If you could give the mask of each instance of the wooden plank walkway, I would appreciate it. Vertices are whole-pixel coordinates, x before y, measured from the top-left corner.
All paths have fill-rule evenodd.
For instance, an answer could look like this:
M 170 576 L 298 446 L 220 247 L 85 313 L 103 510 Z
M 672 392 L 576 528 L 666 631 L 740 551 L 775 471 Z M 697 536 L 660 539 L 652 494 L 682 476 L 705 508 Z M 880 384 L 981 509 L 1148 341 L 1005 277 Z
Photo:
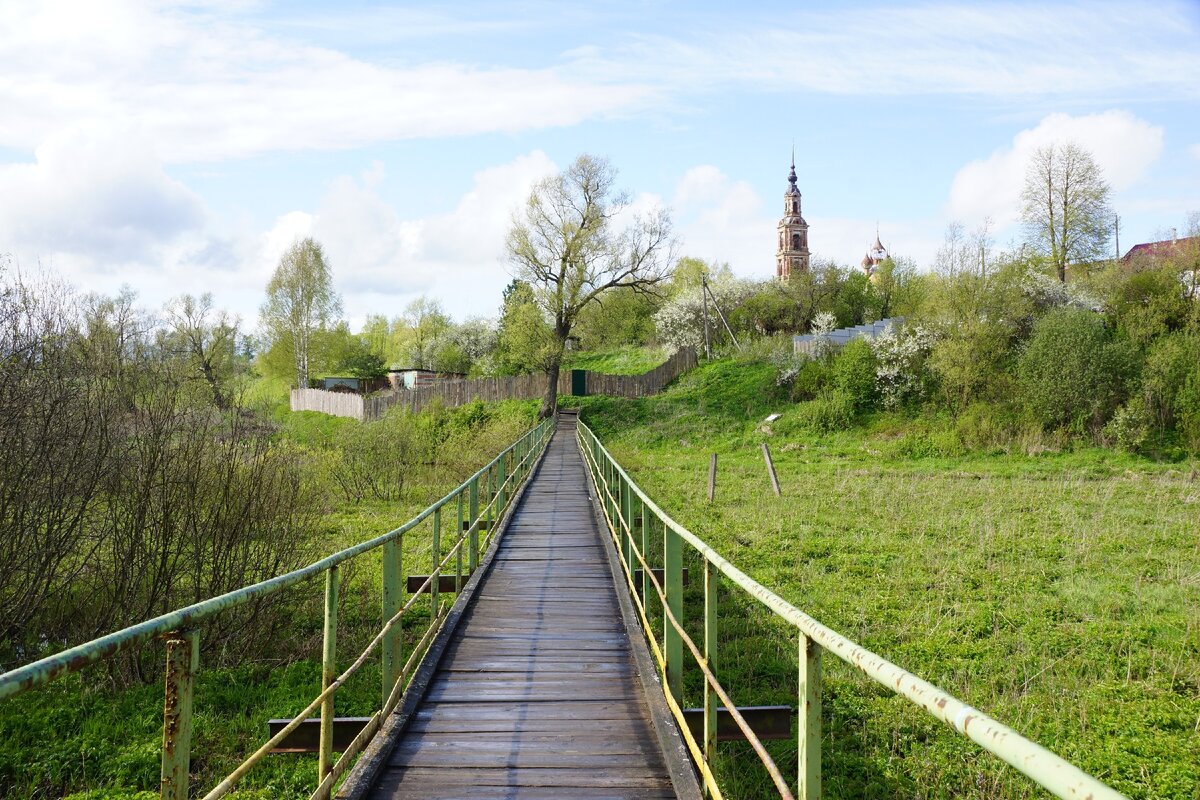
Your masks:
M 594 516 L 582 460 L 575 441 L 574 417 L 563 416 L 543 462 L 525 492 L 466 613 L 452 636 L 424 697 L 376 780 L 372 798 L 591 798 L 677 798 L 622 617 L 605 545 Z M 680 794 L 693 796 L 686 786 Z

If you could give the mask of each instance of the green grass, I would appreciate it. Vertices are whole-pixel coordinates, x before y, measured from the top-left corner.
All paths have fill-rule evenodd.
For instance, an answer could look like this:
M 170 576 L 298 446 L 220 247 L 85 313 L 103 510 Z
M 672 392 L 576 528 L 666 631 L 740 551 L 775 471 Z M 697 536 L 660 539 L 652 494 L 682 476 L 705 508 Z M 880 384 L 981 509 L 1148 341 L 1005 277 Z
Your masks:
M 1133 797 L 1197 798 L 1200 790 L 1200 483 L 1194 466 L 1161 464 L 1090 446 L 1034 456 L 973 454 L 954 442 L 949 421 L 879 415 L 848 431 L 815 436 L 795 422 L 804 414 L 775 388 L 770 366 L 724 361 L 702 366 L 661 396 L 638 401 L 586 398 L 583 416 L 661 507 L 761 583 L 827 625 L 1006 723 Z M 828 655 L 825 660 L 824 777 L 826 797 L 921 797 L 1018 798 L 1044 796 L 1027 780 L 903 699 Z M 718 674 L 740 704 L 795 703 L 796 643 L 793 635 L 729 583 L 723 584 Z M 745 745 L 722 745 L 719 770 L 732 798 L 769 797 L 766 777 Z M 701 582 L 694 579 L 688 591 L 689 632 L 700 642 Z M 768 442 L 779 474 L 784 498 L 773 497 L 759 447 Z M 705 498 L 709 454 L 718 453 L 717 498 L 711 505 Z M 795 743 L 770 746 L 786 773 L 795 775 Z M 699 672 L 686 673 L 689 705 L 699 705 Z M 774 411 L 784 416 L 768 426 L 761 420 Z M 694 577 L 703 567 L 694 556 L 688 563 Z
M 139 800 L 158 795 L 162 725 L 162 648 L 157 641 L 147 646 L 154 665 L 145 684 L 117 687 L 102 663 L 41 688 L 0 702 L 0 797 L 23 800 L 70 796 L 75 800 Z M 267 739 L 267 719 L 293 716 L 319 694 L 323 583 L 318 577 L 280 594 L 289 621 L 276 642 L 277 652 L 261 654 L 248 664 L 237 654 L 210 654 L 202 657 L 195 697 L 192 787 L 208 791 Z M 313 549 L 323 556 L 400 526 L 459 483 L 458 471 L 479 468 L 506 444 L 519 419 L 532 419 L 537 403 L 508 403 L 484 407 L 469 406 L 455 412 L 456 424 L 477 426 L 473 446 L 453 455 L 453 466 L 427 467 L 411 477 L 402 502 L 333 503 L 314 535 Z M 345 669 L 375 635 L 381 623 L 382 553 L 376 548 L 343 566 L 338 636 L 339 669 Z M 233 796 L 244 799 L 307 798 L 316 784 L 316 756 L 282 754 L 270 756 L 247 775 Z M 321 459 L 341 428 L 362 423 L 309 412 L 282 415 L 281 435 Z M 336 694 L 336 713 L 341 716 L 367 716 L 379 707 L 381 688 L 380 668 L 376 655 Z M 405 535 L 403 544 L 404 574 L 428 573 L 434 562 L 430 519 Z M 408 654 L 428 625 L 431 608 L 419 602 L 403 623 Z M 443 521 L 441 553 L 452 546 L 457 512 L 452 507 Z
M 583 369 L 605 374 L 624 375 L 635 375 L 647 372 L 655 368 L 667 360 L 669 354 L 661 348 L 627 346 L 615 350 L 590 352 L 568 352 L 564 358 L 563 369 Z

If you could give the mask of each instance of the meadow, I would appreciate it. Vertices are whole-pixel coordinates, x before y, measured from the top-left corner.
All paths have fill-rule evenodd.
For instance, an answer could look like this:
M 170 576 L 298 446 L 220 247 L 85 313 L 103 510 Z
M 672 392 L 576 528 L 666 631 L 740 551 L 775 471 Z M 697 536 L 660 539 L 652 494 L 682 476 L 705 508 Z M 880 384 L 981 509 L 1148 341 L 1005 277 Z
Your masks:
M 801 424 L 806 409 L 786 401 L 769 365 L 726 361 L 699 368 L 659 397 L 633 401 L 591 397 L 583 402 L 583 417 L 658 505 L 757 580 L 830 627 L 1001 720 L 1134 798 L 1194 798 L 1200 795 L 1200 483 L 1195 463 L 1160 463 L 1082 444 L 1034 455 L 974 453 L 954 441 L 952 420 L 891 414 L 868 415 L 849 430 L 817 435 Z M 825 659 L 824 782 L 826 797 L 1017 798 L 1044 796 L 1032 783 L 925 713 L 830 656 Z M 796 640 L 727 582 L 722 587 L 718 675 L 740 705 L 795 704 Z M 730 797 L 755 799 L 772 793 L 764 772 L 745 744 L 721 744 L 719 773 Z M 688 592 L 689 633 L 701 641 L 702 581 L 693 580 Z M 762 441 L 771 447 L 784 496 L 774 497 L 761 454 Z M 776 742 L 769 748 L 786 772 L 795 775 L 795 742 Z M 699 670 L 685 670 L 689 706 L 701 706 Z M 711 453 L 719 456 L 715 502 L 705 498 Z M 700 574 L 700 560 L 687 559 L 693 576 Z

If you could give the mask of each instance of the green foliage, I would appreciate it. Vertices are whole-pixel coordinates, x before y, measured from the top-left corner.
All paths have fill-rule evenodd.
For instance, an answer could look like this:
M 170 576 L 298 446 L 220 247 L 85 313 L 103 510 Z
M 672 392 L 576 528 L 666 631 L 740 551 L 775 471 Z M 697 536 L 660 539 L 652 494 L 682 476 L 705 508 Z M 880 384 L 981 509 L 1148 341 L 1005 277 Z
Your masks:
M 299 388 L 306 387 L 310 376 L 313 338 L 316 333 L 327 328 L 341 312 L 341 300 L 333 288 L 331 271 L 321 245 L 310 237 L 297 240 L 282 257 L 266 288 L 266 300 L 260 309 L 260 324 L 271 347 L 284 346 L 290 350 L 296 383 Z
M 1177 269 L 1169 265 L 1155 265 L 1128 275 L 1121 275 L 1108 300 L 1108 305 L 1119 329 L 1132 341 L 1142 343 L 1183 328 L 1189 320 L 1192 302 L 1185 297 Z
M 573 351 L 566 354 L 563 365 L 563 369 L 583 369 L 605 374 L 622 375 L 638 375 L 654 369 L 663 363 L 670 355 L 660 348 L 627 346 L 610 350 L 598 352 Z
M 1200 587 L 1193 579 L 1196 484 L 1188 471 L 1084 444 L 1049 453 L 1043 433 L 1027 433 L 1020 404 L 971 403 L 957 415 L 867 415 L 854 427 L 821 431 L 800 422 L 813 402 L 792 406 L 776 423 L 760 424 L 768 403 L 745 408 L 746 397 L 773 391 L 772 369 L 728 383 L 720 379 L 745 366 L 731 360 L 705 365 L 660 396 L 635 400 L 584 398 L 584 416 L 652 499 L 739 568 L 810 615 L 1013 727 L 1132 797 L 1190 800 L 1200 787 L 1200 745 L 1193 732 L 1200 713 L 1200 678 L 1190 622 L 1200 609 Z M 826 653 L 824 669 L 824 797 L 934 797 L 1013 800 L 1038 794 L 1028 781 L 934 718 Z M 722 583 L 716 662 L 720 678 L 739 705 L 795 703 L 795 634 L 729 584 Z M 772 795 L 769 781 L 748 747 L 719 744 L 716 769 L 729 798 L 744 800 Z M 785 775 L 795 774 L 795 741 L 766 743 Z M 772 495 L 758 443 L 769 441 L 784 496 Z M 699 621 L 704 588 L 694 581 L 685 593 L 685 619 Z M 700 705 L 701 688 L 697 671 L 685 670 L 685 705 Z M 715 502 L 705 500 L 709 454 L 719 453 Z M 1009 445 L 1028 436 L 1044 445 L 1036 457 Z M 688 554 L 684 563 L 697 575 L 701 562 Z M 990 441 L 998 455 L 978 453 Z M 651 599 L 650 620 L 662 618 Z
M 852 426 L 858 409 L 853 397 L 841 388 L 821 393 L 816 399 L 798 405 L 795 415 L 788 421 L 792 424 L 780 427 L 781 432 L 787 432 L 792 425 L 816 433 L 831 433 L 848 429 Z
M 993 454 L 1011 452 L 1014 442 L 1021 436 L 1022 427 L 1021 408 L 1014 403 L 996 402 L 992 403 L 976 402 L 962 410 L 956 418 L 954 428 L 956 436 L 969 451 Z
M 581 347 L 586 350 L 604 350 L 623 347 L 635 347 L 649 343 L 653 338 L 655 330 L 653 317 L 659 306 L 659 301 L 653 296 L 626 288 L 615 288 L 604 294 L 600 299 L 584 308 L 581 312 L 573 332 L 579 339 Z
M 961 409 L 977 401 L 1000 394 L 1006 382 L 1006 369 L 1012 353 L 1012 329 L 1006 325 L 978 319 L 965 321 L 960 325 L 946 328 L 946 335 L 934 344 L 929 360 L 929 366 L 936 378 L 944 401 L 951 410 Z
M 791 397 L 795 400 L 810 400 L 816 398 L 830 383 L 830 369 L 827 363 L 821 359 L 805 359 L 800 365 L 791 383 Z
M 855 339 L 846 344 L 834 358 L 831 367 L 831 383 L 840 392 L 856 411 L 861 411 L 869 408 L 879 399 L 876 387 L 876 358 L 869 344 L 863 339 Z
M 1018 372 L 1021 395 L 1029 414 L 1046 427 L 1070 426 L 1079 430 L 1099 430 L 1124 398 L 1128 381 L 1132 378 L 1136 365 L 1133 354 L 1126 343 L 1113 341 L 1101 317 L 1093 312 L 1075 309 L 1060 309 L 1045 315 L 1034 327 L 1033 333 L 1019 360 Z

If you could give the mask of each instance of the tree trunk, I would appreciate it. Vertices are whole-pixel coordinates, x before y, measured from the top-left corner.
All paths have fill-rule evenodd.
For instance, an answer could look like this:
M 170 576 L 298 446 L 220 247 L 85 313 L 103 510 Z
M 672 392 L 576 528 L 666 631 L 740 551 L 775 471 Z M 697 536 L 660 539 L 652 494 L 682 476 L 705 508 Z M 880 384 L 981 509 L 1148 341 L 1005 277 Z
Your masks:
M 557 404 L 558 382 L 561 369 L 561 361 L 557 361 L 552 366 L 548 368 L 546 373 L 548 381 L 547 389 L 543 399 L 542 405 L 538 415 L 539 419 L 545 419 L 554 415 L 557 410 Z

